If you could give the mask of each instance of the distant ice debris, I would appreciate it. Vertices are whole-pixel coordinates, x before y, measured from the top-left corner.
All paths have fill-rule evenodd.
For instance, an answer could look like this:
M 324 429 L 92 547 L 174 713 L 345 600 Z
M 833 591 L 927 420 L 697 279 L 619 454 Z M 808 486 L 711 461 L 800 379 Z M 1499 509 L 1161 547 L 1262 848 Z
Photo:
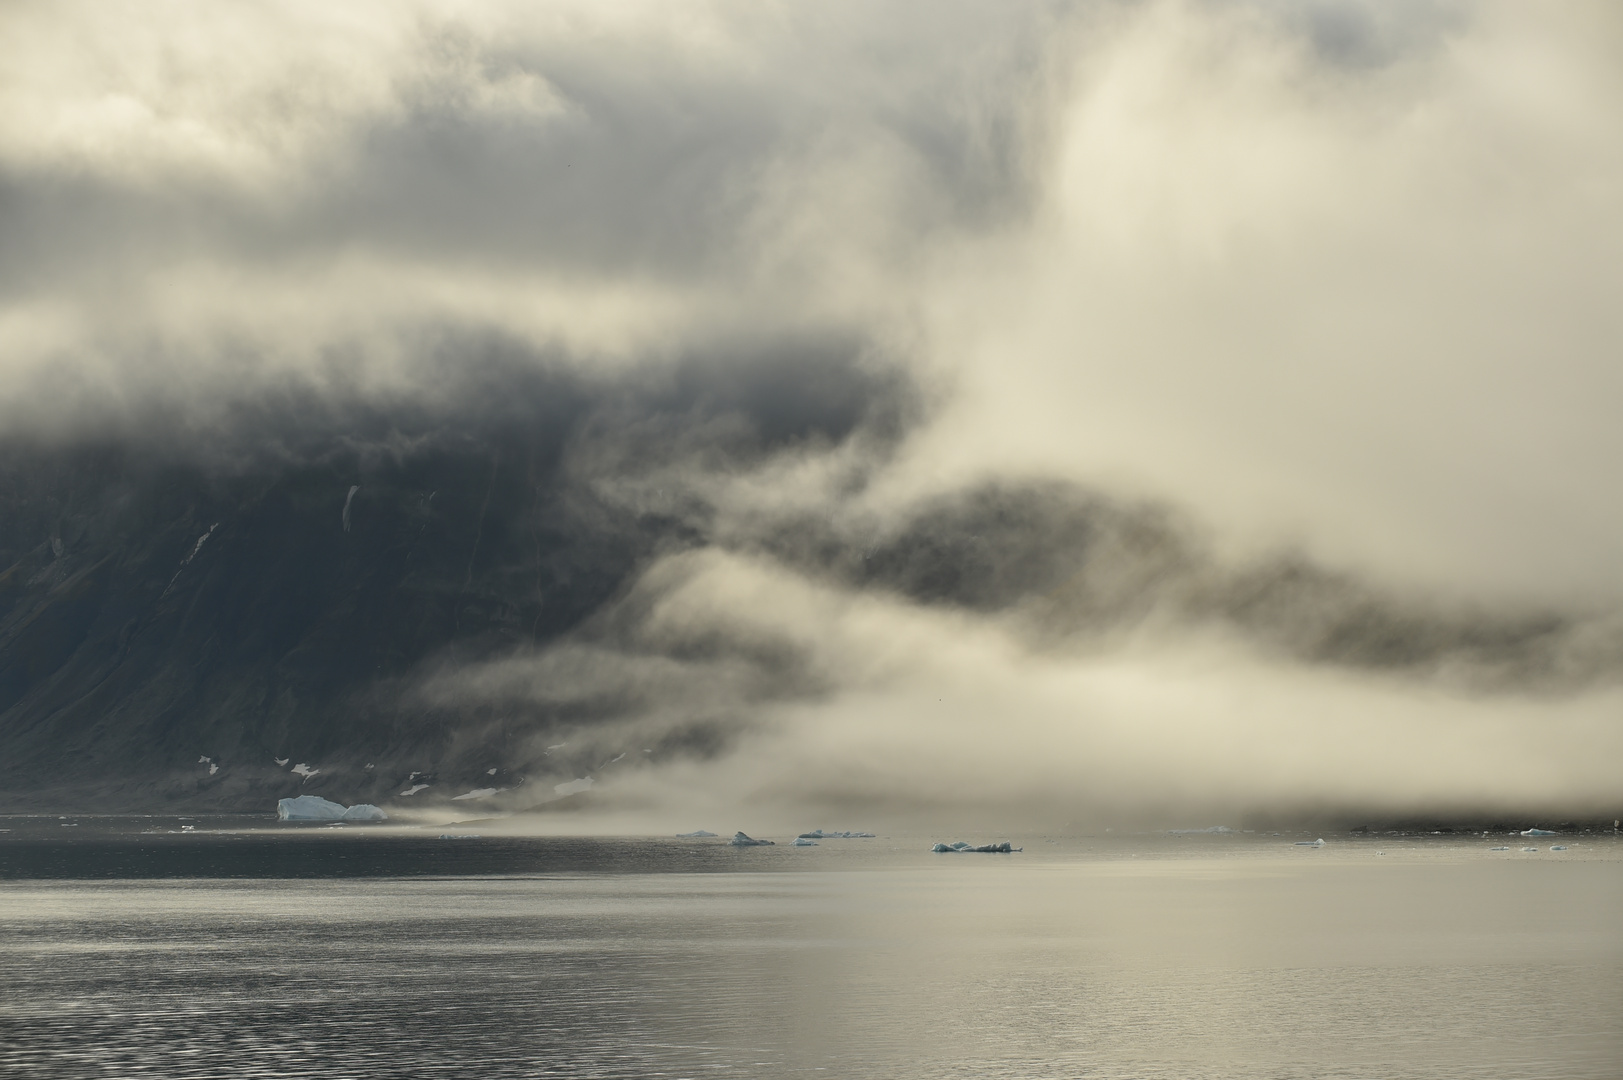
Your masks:
M 929 850 L 935 853 L 1010 853 L 1022 851 L 1024 848 L 1014 848 L 1008 841 L 1003 842 L 976 846 L 962 841 L 951 844 L 937 843 Z
M 800 836 L 791 842 L 791 846 L 818 846 L 817 842 L 804 836 Z
M 1321 838 L 1311 841 L 1299 841 L 1294 843 L 1294 846 L 1309 846 L 1317 848 L 1321 848 L 1326 845 L 1326 841 Z
M 342 514 L 342 521 L 343 531 L 346 533 L 350 532 L 350 509 L 353 498 L 359 489 L 359 485 L 352 485 L 349 489 L 343 509 Z
M 729 843 L 733 846 L 775 846 L 775 842 L 771 840 L 757 839 L 750 837 L 742 831 L 738 831 Z
M 1558 835 L 1558 832 L 1536 828 L 1531 828 L 1521 832 L 1520 835 L 1525 837 Z
M 1168 830 L 1169 834 L 1174 835 L 1207 834 L 1226 834 L 1235 832 L 1232 828 L 1221 825 L 1217 825 L 1204 828 L 1189 828 Z
M 432 785 L 419 783 L 420 784 L 414 784 L 405 789 L 400 792 L 400 796 L 411 796 L 430 787 Z
M 304 795 L 300 797 L 279 799 L 277 807 L 279 820 L 296 821 L 376 821 L 387 820 L 388 814 L 373 804 L 358 804 L 348 807 L 314 795 Z
M 1492 851 L 1508 851 L 1511 849 L 1507 846 L 1496 846 L 1489 849 Z
M 475 789 L 453 797 L 453 801 L 478 800 L 487 798 L 505 789 L 491 788 Z
M 286 767 L 290 759 L 288 758 L 277 758 L 273 757 L 273 762 L 280 767 Z
M 480 834 L 440 834 L 438 839 L 445 840 L 464 840 L 481 839 Z
M 1537 852 L 1539 849 L 1536 847 L 1530 846 L 1520 849 L 1524 852 Z
M 201 764 L 206 764 L 211 763 L 212 759 L 207 756 L 200 756 L 198 763 Z
M 718 834 L 701 829 L 692 832 L 680 834 L 676 834 L 677 838 L 712 838 L 718 836 Z
M 497 773 L 498 769 L 496 768 L 491 768 L 486 771 L 486 775 L 493 776 Z
M 216 763 L 210 762 L 208 770 L 208 774 L 211 776 L 216 774 L 219 770 L 220 766 Z
M 868 832 L 850 831 L 842 831 L 828 832 L 819 829 L 800 834 L 798 838 L 809 839 L 856 838 L 872 838 L 876 835 Z
M 305 781 L 319 773 L 320 769 L 311 767 L 307 764 L 302 762 L 294 765 L 290 771 L 295 774 L 301 775 Z
M 1555 851 L 1565 851 L 1569 848 L 1565 845 L 1554 845 L 1548 850 Z
M 560 796 L 566 796 L 590 790 L 596 781 L 592 777 L 588 776 L 555 785 L 554 790 Z

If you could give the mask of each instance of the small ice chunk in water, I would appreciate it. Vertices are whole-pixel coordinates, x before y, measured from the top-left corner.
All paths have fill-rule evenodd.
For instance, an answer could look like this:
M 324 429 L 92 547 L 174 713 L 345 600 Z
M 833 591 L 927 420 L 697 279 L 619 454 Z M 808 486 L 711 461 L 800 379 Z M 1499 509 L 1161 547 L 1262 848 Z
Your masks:
M 1492 851 L 1508 851 L 1511 849 L 1507 846 L 1496 846 L 1489 849 Z
M 985 853 L 1006 853 L 1021 852 L 1023 848 L 1015 848 L 1007 841 L 998 843 L 976 846 L 960 841 L 952 844 L 938 843 L 932 846 L 931 851 L 937 853 L 957 853 L 962 852 Z
M 873 838 L 875 834 L 857 831 L 839 831 L 827 832 L 821 829 L 799 834 L 800 838 L 812 839 L 855 838 Z
M 288 758 L 277 758 L 273 757 L 273 762 L 280 767 L 286 767 L 290 759 Z
M 1525 837 L 1542 836 L 1549 836 L 1558 835 L 1555 831 L 1539 829 L 1535 827 L 1521 832 L 1520 835 Z
M 1536 847 L 1530 846 L 1520 849 L 1524 852 L 1537 852 L 1539 849 Z
M 1169 830 L 1169 834 L 1174 835 L 1207 834 L 1224 834 L 1234 832 L 1232 828 L 1221 825 L 1217 825 L 1204 828 L 1186 828 Z
M 303 777 L 306 781 L 321 771 L 317 768 L 312 768 L 307 764 L 302 762 L 294 765 L 290 771 Z
M 1326 842 L 1323 838 L 1319 838 L 1313 841 L 1303 841 L 1295 842 L 1294 846 L 1310 846 L 1318 848 L 1325 846 Z
M 817 842 L 806 837 L 801 836 L 792 841 L 791 846 L 818 846 Z
M 301 821 L 375 821 L 387 819 L 387 814 L 375 805 L 360 804 L 350 807 L 313 795 L 305 795 L 294 798 L 285 798 L 278 801 L 278 820 Z
M 1564 851 L 1568 850 L 1567 846 L 1563 845 L 1555 845 L 1550 848 L 1551 851 Z
M 676 834 L 677 838 L 712 838 L 718 836 L 718 834 L 701 829 L 692 832 L 680 834 Z
M 432 786 L 428 784 L 418 783 L 410 786 L 399 793 L 402 796 L 411 796 Z
M 596 781 L 589 776 L 555 785 L 554 790 L 560 796 L 566 796 L 590 790 Z
M 729 843 L 733 846 L 775 846 L 775 842 L 771 840 L 757 839 L 751 837 L 741 831 L 737 831 Z
M 468 840 L 481 838 L 480 834 L 440 834 L 438 839 L 445 840 Z

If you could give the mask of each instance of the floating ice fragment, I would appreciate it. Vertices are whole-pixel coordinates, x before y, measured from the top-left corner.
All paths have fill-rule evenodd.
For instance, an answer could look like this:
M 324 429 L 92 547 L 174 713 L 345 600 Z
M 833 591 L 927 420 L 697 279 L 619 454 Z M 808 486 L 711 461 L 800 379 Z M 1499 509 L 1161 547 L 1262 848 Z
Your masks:
M 419 783 L 420 784 L 413 784 L 399 793 L 402 796 L 411 796 L 431 786 L 432 785 Z
M 207 756 L 200 756 L 198 763 L 201 764 L 206 764 L 211 763 L 212 759 Z
M 819 829 L 800 834 L 799 838 L 814 839 L 851 838 L 873 838 L 875 834 L 857 831 L 842 831 L 828 832 Z
M 278 801 L 277 811 L 279 820 L 299 821 L 378 821 L 387 819 L 387 814 L 379 808 L 370 804 L 357 804 L 347 808 L 341 804 L 314 795 L 304 795 L 294 798 L 285 798 Z
M 938 843 L 932 846 L 931 851 L 937 853 L 958 853 L 962 852 L 977 853 L 1010 853 L 1022 851 L 1024 848 L 1014 848 L 1008 841 L 977 846 L 971 845 L 966 842 L 960 841 L 952 844 Z
M 756 839 L 750 837 L 742 831 L 738 831 L 729 843 L 733 846 L 775 846 L 775 841 Z
M 818 846 L 817 842 L 802 836 L 792 841 L 791 846 Z
M 220 766 L 216 763 L 210 762 L 208 770 L 208 775 L 215 775 L 219 770 Z
M 589 776 L 554 785 L 554 791 L 560 796 L 566 796 L 590 790 L 596 781 Z
M 1294 846 L 1311 846 L 1317 848 L 1325 846 L 1326 841 L 1321 838 L 1311 841 L 1303 841 L 1295 842 Z
M 444 840 L 468 840 L 481 838 L 480 834 L 440 834 L 439 839 Z
M 1540 836 L 1550 836 L 1557 835 L 1557 831 L 1545 830 L 1537 828 L 1531 828 L 1521 832 L 1520 835 L 1525 837 Z
M 280 767 L 286 767 L 290 759 L 288 758 L 277 758 L 273 757 L 273 762 Z
M 294 765 L 290 771 L 303 777 L 305 781 L 319 773 L 320 769 L 316 768 L 312 768 L 307 764 L 302 762 Z
M 1492 851 L 1508 851 L 1511 849 L 1507 846 L 1496 846 L 1489 849 Z
M 489 788 L 482 788 L 468 791 L 460 795 L 453 797 L 453 801 L 476 800 L 487 798 L 505 789 Z
M 715 837 L 719 835 L 702 829 L 691 832 L 680 834 L 676 834 L 677 838 L 710 838 Z
M 627 755 L 623 752 L 610 760 L 607 764 L 612 764 L 617 762 L 621 760 Z
M 1235 832 L 1232 828 L 1221 825 L 1217 825 L 1204 828 L 1189 828 L 1168 830 L 1169 834 L 1174 835 L 1209 834 L 1225 834 Z
M 342 521 L 343 531 L 346 533 L 350 532 L 350 509 L 353 498 L 359 489 L 359 485 L 352 485 L 349 489 L 343 509 L 342 514 Z
M 1564 851 L 1568 850 L 1568 847 L 1564 845 L 1555 845 L 1550 848 L 1551 851 Z
M 494 776 L 498 770 L 497 768 L 491 768 L 486 771 L 486 775 Z
M 1537 852 L 1539 849 L 1536 847 L 1530 846 L 1520 849 L 1524 852 Z

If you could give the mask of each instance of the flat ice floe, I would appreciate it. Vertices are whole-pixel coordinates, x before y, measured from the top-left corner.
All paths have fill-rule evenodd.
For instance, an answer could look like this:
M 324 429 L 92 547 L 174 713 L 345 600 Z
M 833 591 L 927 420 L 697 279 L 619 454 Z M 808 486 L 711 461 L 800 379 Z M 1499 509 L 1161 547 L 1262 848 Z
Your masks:
M 676 834 L 676 838 L 715 838 L 718 834 L 701 829 L 692 832 L 680 834 Z
M 800 836 L 793 841 L 790 846 L 818 846 L 817 842 L 804 836 Z
M 278 819 L 292 821 L 376 821 L 387 820 L 388 815 L 377 806 L 370 804 L 358 804 L 348 807 L 314 795 L 304 795 L 293 798 L 285 798 L 278 801 Z
M 1235 832 L 1232 828 L 1220 824 L 1203 828 L 1185 828 L 1168 830 L 1169 835 L 1216 834 L 1227 834 Z
M 952 844 L 936 843 L 930 850 L 935 853 L 1009 853 L 1020 852 L 1024 848 L 1015 848 L 1008 841 L 983 845 L 972 845 L 966 842 L 960 841 Z
M 828 832 L 818 829 L 810 832 L 799 834 L 799 838 L 816 840 L 821 839 L 846 838 L 873 838 L 875 834 L 857 831 L 840 831 Z
M 1299 841 L 1294 843 L 1294 846 L 1307 846 L 1320 848 L 1326 845 L 1326 841 L 1321 838 L 1311 841 Z

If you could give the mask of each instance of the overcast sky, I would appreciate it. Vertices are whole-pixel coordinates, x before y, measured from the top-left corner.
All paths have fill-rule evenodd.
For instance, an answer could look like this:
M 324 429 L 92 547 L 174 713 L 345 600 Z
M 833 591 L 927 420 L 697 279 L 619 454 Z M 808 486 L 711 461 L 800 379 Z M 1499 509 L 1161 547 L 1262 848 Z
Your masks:
M 721 513 L 717 544 L 651 569 L 630 634 L 437 677 L 432 694 L 559 695 L 636 667 L 665 705 L 626 706 L 628 730 L 702 711 L 749 712 L 755 732 L 726 758 L 641 778 L 644 793 L 795 791 L 811 805 L 892 793 L 902 802 L 1044 799 L 1223 807 L 1256 796 L 1372 803 L 1617 800 L 1623 714 L 1618 685 L 1623 536 L 1619 259 L 1623 254 L 1623 9 L 1614 3 L 1284 3 L 592 3 L 12 3 L 0 19 L 0 424 L 41 437 L 142 429 L 156 414 L 208 432 L 235 403 L 290 383 L 367 400 L 433 399 L 456 360 L 446 341 L 498 338 L 603 383 L 641 378 L 715 349 L 763 368 L 800 362 L 806 340 L 849 342 L 850 362 L 911 388 L 901 433 L 800 448 L 742 473 L 671 464 L 651 487 L 688 486 Z M 1306 663 L 1176 618 L 1104 644 L 1059 648 L 1016 615 L 933 606 L 763 554 L 760 522 L 799 513 L 882 537 L 925 507 L 989 483 L 1055 482 L 1177 514 L 1214 568 L 1295 557 L 1427 610 L 1553 613 L 1582 627 L 1574 678 L 1536 687 Z M 676 642 L 726 633 L 791 641 L 818 692 L 754 690 L 748 662 L 684 669 Z

